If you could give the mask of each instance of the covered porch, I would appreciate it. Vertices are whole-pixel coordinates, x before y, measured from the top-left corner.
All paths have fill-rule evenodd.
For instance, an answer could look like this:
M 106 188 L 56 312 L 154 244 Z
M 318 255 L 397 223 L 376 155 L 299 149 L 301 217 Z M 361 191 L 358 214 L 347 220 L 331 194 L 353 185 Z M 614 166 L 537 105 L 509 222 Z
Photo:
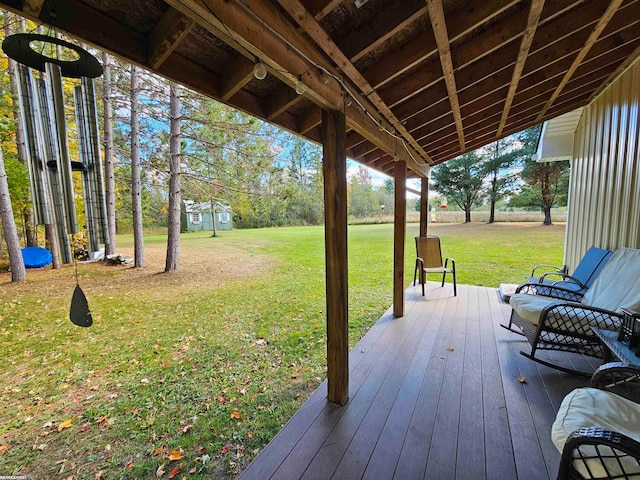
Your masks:
M 454 478 L 554 479 L 560 456 L 550 439 L 551 426 L 564 395 L 573 389 L 586 384 L 589 380 L 553 370 L 522 357 L 518 352 L 529 347 L 525 340 L 498 326 L 509 319 L 510 307 L 499 299 L 496 289 L 465 285 L 459 287 L 458 296 L 454 298 L 451 284 L 428 283 L 425 300 L 419 286 L 407 288 L 405 316 L 396 319 L 390 308 L 350 352 L 349 402 L 343 407 L 326 401 L 328 384 L 323 383 L 271 442 L 242 474 L 240 479 L 331 478 L 339 479 L 360 478 L 385 479 Z M 597 368 L 597 360 L 554 352 L 546 354 L 558 361 L 579 368 Z

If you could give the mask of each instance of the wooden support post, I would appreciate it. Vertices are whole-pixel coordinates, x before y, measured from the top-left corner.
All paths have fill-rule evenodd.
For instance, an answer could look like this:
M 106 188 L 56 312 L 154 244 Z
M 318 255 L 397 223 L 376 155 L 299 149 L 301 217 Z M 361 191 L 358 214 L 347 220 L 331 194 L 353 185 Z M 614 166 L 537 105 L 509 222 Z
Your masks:
M 401 160 L 395 163 L 395 179 L 394 194 L 395 198 L 394 215 L 394 251 L 393 314 L 396 318 L 404 315 L 405 303 L 405 288 L 404 281 L 405 259 L 406 223 L 406 162 Z
M 344 113 L 337 111 L 323 111 L 322 120 L 324 195 L 325 221 L 326 289 L 327 327 L 327 356 L 328 400 L 344 406 L 348 399 L 348 377 L 349 373 L 348 356 L 348 267 L 347 244 L 347 189 L 346 166 L 346 119 Z
M 420 203 L 420 223 L 419 236 L 423 237 L 427 236 L 428 231 L 429 215 L 429 178 L 422 177 L 421 180 Z

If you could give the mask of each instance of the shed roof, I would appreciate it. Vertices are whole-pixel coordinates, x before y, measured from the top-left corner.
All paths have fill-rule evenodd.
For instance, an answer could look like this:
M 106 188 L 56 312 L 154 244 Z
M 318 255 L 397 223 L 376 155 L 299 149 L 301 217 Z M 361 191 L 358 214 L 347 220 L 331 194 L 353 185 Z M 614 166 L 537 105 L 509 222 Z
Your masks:
M 392 176 L 395 157 L 407 160 L 411 177 L 427 175 L 430 166 L 587 104 L 621 69 L 640 53 L 640 0 L 359 0 L 137 0 L 0 0 L 0 4 L 38 21 L 48 23 L 80 39 L 261 118 L 315 141 L 321 141 L 321 109 L 344 110 L 347 116 L 349 157 Z M 256 60 L 267 65 L 267 78 L 259 80 L 252 75 Z M 305 83 L 304 94 L 295 93 L 298 82 Z

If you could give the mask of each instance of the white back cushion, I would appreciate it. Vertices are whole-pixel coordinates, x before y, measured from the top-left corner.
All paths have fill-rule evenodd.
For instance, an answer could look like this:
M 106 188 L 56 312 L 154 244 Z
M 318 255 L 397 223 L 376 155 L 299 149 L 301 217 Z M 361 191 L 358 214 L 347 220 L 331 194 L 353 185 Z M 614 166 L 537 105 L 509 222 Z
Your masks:
M 622 307 L 640 309 L 640 250 L 622 247 L 616 250 L 597 278 L 581 300 L 583 304 L 620 312 Z

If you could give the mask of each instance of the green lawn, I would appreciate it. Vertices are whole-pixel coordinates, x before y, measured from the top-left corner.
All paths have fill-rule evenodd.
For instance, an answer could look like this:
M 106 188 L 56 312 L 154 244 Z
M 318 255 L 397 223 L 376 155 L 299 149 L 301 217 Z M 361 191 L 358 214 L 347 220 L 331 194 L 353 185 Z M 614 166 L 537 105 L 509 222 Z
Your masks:
M 151 235 L 146 238 L 147 267 L 141 269 L 95 265 L 79 265 L 80 281 L 92 310 L 95 325 L 85 330 L 68 321 L 68 306 L 75 283 L 73 269 L 30 271 L 28 283 L 11 285 L 9 274 L 0 273 L 0 347 L 4 353 L 0 418 L 0 472 L 43 478 L 80 479 L 123 478 L 191 478 L 232 477 L 268 442 L 325 376 L 324 255 L 322 226 L 223 232 L 217 239 L 205 232 L 182 235 L 181 271 L 163 275 L 165 235 Z M 430 232 L 441 236 L 445 255 L 456 258 L 460 283 L 495 286 L 502 282 L 520 282 L 534 263 L 561 264 L 564 227 L 533 224 L 430 225 Z M 391 304 L 393 225 L 363 225 L 349 227 L 350 343 L 354 344 Z M 417 225 L 408 226 L 406 284 L 412 280 Z M 132 254 L 132 238 L 125 236 L 117 238 L 119 252 Z

